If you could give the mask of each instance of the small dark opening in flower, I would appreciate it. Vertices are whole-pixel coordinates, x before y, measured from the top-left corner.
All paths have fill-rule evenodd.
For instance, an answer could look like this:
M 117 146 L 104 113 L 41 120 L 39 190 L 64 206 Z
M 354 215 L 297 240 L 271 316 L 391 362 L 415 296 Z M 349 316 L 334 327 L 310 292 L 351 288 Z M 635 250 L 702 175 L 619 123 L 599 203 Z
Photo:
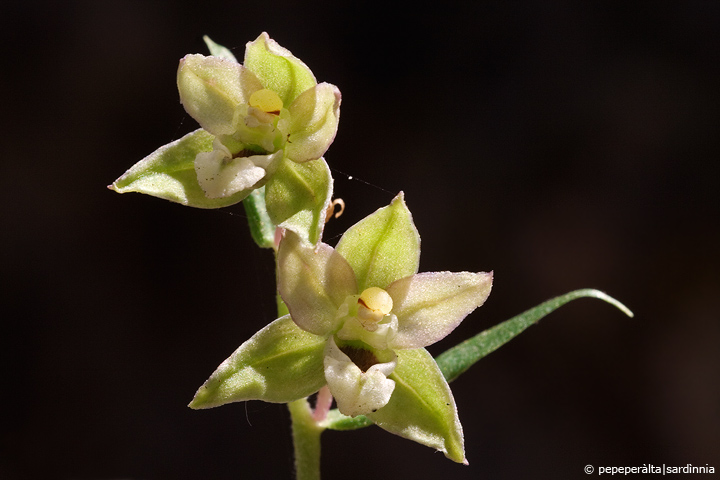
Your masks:
M 232 159 L 243 157 L 248 157 L 256 155 L 266 155 L 268 152 L 258 146 L 254 145 L 246 145 L 246 147 L 236 153 L 232 154 Z
M 374 365 L 380 363 L 379 361 L 372 351 L 357 347 L 347 345 L 339 347 L 341 351 L 347 355 L 353 362 L 359 368 L 364 372 Z

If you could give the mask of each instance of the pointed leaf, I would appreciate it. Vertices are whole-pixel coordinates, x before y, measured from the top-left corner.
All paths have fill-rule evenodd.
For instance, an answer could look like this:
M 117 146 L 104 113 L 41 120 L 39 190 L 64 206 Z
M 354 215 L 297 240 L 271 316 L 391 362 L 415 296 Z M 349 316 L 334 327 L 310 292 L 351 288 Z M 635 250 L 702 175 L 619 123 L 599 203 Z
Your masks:
M 285 106 L 290 105 L 302 92 L 314 86 L 317 82 L 309 68 L 289 51 L 270 38 L 264 31 L 256 40 L 247 44 L 244 61 L 244 65 L 257 76 L 264 87 L 274 91 L 279 95 Z
M 286 159 L 280 163 L 276 171 L 266 185 L 266 206 L 269 215 L 274 224 L 293 231 L 306 241 L 315 244 L 320 240 L 324 228 L 326 211 L 330 204 L 332 194 L 333 180 L 328 166 L 323 158 L 313 161 L 300 164 Z
M 357 293 L 354 274 L 344 258 L 328 245 L 321 243 L 315 248 L 301 240 L 299 236 L 288 230 L 280 243 L 277 260 L 278 270 L 278 289 L 294 320 L 303 329 L 314 334 L 326 336 L 337 327 L 338 320 L 336 312 L 347 296 Z
M 416 273 L 419 265 L 420 247 L 420 238 L 409 211 L 404 201 L 404 196 L 401 191 L 389 205 L 380 209 L 348 229 L 337 245 L 337 249 L 352 267 L 356 275 L 359 292 L 371 286 L 385 288 L 392 282 Z
M 427 346 L 437 342 L 454 330 L 467 315 L 484 303 L 490 293 L 492 282 L 492 273 L 448 272 L 418 273 L 395 281 L 386 288 L 393 300 L 393 313 L 397 316 L 399 329 L 391 344 L 391 348 L 398 349 L 418 348 Z
M 567 303 L 578 298 L 589 297 L 601 299 L 613 305 L 630 317 L 634 314 L 621 303 L 600 291 L 592 289 L 580 289 L 549 300 L 483 332 L 455 346 L 438 356 L 437 362 L 446 379 L 451 382 L 479 360 L 508 342 L 527 328 L 558 308 Z
M 150 195 L 197 208 L 218 208 L 228 206 L 242 201 L 249 191 L 240 192 L 228 197 L 213 199 L 207 198 L 198 182 L 194 164 L 196 155 L 202 152 L 211 151 L 214 137 L 203 129 L 198 129 L 173 142 L 163 146 L 133 166 L 112 184 L 109 188 L 119 193 L 137 192 Z
M 260 400 L 276 403 L 285 403 L 305 397 L 319 390 L 325 383 L 323 371 L 323 352 L 326 339 L 301 330 L 287 314 L 269 324 L 244 343 L 226 360 L 217 369 L 198 391 L 189 406 L 195 409 L 210 408 L 233 402 L 252 400 Z
M 443 452 L 450 459 L 459 463 L 465 463 L 462 428 L 458 418 L 455 402 L 449 387 L 431 355 L 424 349 L 398 350 L 398 365 L 390 378 L 397 384 L 389 403 L 377 411 L 366 416 L 383 429 L 403 437 L 431 447 Z

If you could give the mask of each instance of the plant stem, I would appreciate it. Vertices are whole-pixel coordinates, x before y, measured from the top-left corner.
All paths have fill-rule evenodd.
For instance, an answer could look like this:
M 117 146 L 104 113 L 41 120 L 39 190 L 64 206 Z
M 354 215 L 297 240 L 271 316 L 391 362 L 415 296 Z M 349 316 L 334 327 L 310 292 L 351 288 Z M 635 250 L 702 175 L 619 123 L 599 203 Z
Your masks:
M 291 415 L 292 435 L 294 448 L 296 475 L 297 480 L 320 480 L 320 455 L 321 449 L 320 436 L 325 427 L 319 426 L 318 421 L 324 420 L 333 400 L 328 391 L 324 397 L 322 407 L 318 407 L 318 412 L 313 412 L 306 397 L 287 404 Z M 276 241 L 278 232 L 277 228 L 270 219 L 266 207 L 264 197 L 264 187 L 254 191 L 243 202 L 245 208 L 252 237 L 260 248 L 277 248 Z M 288 309 L 279 294 L 276 295 L 278 315 L 280 317 L 289 313 Z M 275 258 L 277 272 L 277 254 Z
M 292 434 L 294 446 L 296 476 L 297 480 L 320 480 L 320 454 L 321 450 L 320 439 L 321 434 L 324 428 L 319 426 L 314 420 L 312 411 L 307 400 L 304 398 L 288 403 L 288 407 L 291 415 L 292 425 Z
M 264 194 L 265 194 L 265 186 L 255 190 L 242 202 L 246 212 L 251 235 L 258 246 L 262 248 L 273 248 L 274 244 L 275 226 L 270 219 L 266 209 Z

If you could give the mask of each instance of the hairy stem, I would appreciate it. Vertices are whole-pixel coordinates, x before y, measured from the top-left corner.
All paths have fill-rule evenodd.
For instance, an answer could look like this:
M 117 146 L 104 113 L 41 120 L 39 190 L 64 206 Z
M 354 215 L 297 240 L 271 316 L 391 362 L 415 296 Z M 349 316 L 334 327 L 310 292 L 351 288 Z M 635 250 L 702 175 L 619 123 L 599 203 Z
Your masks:
M 292 434 L 294 446 L 296 476 L 297 480 L 320 480 L 320 456 L 321 450 L 320 437 L 324 428 L 319 426 L 315 421 L 313 417 L 313 413 L 307 400 L 304 398 L 289 403 L 288 406 L 291 416 L 292 422 Z

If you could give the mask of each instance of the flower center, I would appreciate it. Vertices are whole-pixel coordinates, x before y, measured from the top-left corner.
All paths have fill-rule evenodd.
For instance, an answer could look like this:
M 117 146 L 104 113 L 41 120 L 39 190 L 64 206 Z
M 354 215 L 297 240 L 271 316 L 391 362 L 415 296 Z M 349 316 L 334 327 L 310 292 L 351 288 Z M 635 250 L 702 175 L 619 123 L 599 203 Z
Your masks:
M 262 111 L 270 114 L 279 115 L 284 104 L 276 92 L 268 89 L 262 89 L 254 92 L 250 97 L 248 101 L 249 105 Z
M 343 345 L 338 348 L 349 357 L 354 364 L 364 372 L 370 369 L 374 365 L 380 362 L 374 353 L 368 349 L 357 346 L 349 345 Z
M 370 287 L 362 292 L 358 300 L 358 317 L 366 328 L 368 323 L 377 323 L 381 321 L 383 317 L 391 312 L 393 305 L 392 299 L 386 291 L 377 287 Z

